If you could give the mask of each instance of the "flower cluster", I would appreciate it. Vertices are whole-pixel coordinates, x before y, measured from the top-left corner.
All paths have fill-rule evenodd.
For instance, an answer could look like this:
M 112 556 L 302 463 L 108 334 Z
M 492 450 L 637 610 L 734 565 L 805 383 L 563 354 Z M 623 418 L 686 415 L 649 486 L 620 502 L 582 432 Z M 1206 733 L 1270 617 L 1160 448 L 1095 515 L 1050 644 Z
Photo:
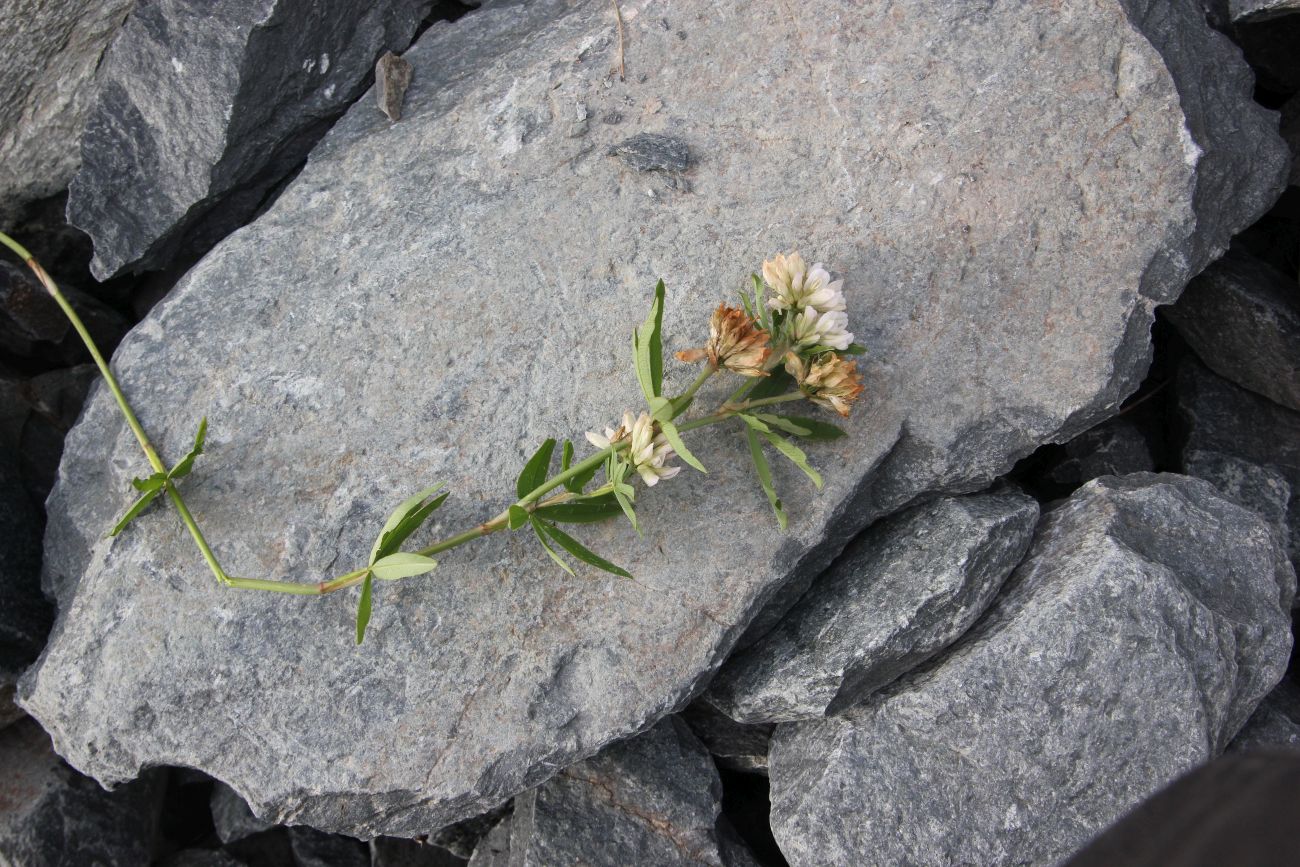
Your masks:
M 630 440 L 627 451 L 627 459 L 633 468 L 648 486 L 653 487 L 661 479 L 671 479 L 680 472 L 681 466 L 667 466 L 667 461 L 676 456 L 675 452 L 660 429 L 649 413 L 643 412 L 634 419 L 631 412 L 625 412 L 621 423 L 617 429 L 606 428 L 604 435 L 589 431 L 584 434 L 590 443 L 601 450 Z

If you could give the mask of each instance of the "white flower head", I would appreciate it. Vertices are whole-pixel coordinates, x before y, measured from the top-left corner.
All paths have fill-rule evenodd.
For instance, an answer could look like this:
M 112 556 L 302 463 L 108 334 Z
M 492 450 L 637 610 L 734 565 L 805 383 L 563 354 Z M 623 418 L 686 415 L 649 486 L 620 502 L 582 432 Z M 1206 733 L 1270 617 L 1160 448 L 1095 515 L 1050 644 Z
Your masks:
M 627 456 L 629 461 L 648 487 L 656 485 L 660 479 L 670 479 L 680 472 L 681 466 L 666 467 L 666 462 L 675 456 L 675 452 L 662 433 L 656 432 L 656 425 L 649 413 L 643 411 L 631 427 L 631 442 Z
M 649 413 L 645 412 L 634 418 L 631 412 L 625 412 L 619 428 L 606 428 L 604 435 L 589 431 L 584 435 L 595 447 L 603 449 L 630 439 L 626 455 L 627 460 L 648 486 L 654 486 L 662 479 L 670 479 L 680 472 L 681 466 L 667 466 L 667 462 L 675 456 L 675 452 L 662 433 L 657 431 L 657 426 Z
M 842 288 L 842 281 L 831 281 L 829 274 L 820 263 L 815 263 L 810 270 L 798 252 L 793 252 L 788 256 L 779 253 L 772 259 L 764 262 L 762 268 L 764 281 L 775 294 L 768 301 L 768 306 L 774 310 L 789 310 L 798 311 L 810 307 L 820 313 L 846 311 L 846 306 Z
M 853 334 L 847 331 L 847 314 L 839 311 L 833 311 L 821 313 L 812 308 L 807 308 L 795 316 L 791 331 L 791 337 L 796 347 L 804 348 L 819 345 L 824 345 L 840 351 L 847 349 L 853 339 Z

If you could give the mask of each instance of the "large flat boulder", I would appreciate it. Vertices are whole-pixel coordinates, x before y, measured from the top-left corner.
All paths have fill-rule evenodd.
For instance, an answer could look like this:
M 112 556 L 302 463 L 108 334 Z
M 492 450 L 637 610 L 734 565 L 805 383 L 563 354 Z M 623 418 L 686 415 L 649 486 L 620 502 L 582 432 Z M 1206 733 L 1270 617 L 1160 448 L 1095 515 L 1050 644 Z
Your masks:
M 583 537 L 635 574 L 633 582 L 588 570 L 570 579 L 523 537 L 498 536 L 447 555 L 433 577 L 381 587 L 367 644 L 352 646 L 353 596 L 310 600 L 222 590 L 205 570 L 174 514 L 160 507 L 116 539 L 104 539 L 144 465 L 106 393 L 94 396 L 69 440 L 46 537 L 46 576 L 62 607 L 48 650 L 22 683 L 22 699 L 74 765 L 112 784 L 155 762 L 197 767 L 232 785 L 263 817 L 357 835 L 418 835 L 489 808 L 686 704 L 768 602 L 808 581 L 866 524 L 934 492 L 976 491 L 1044 441 L 1063 441 L 1108 414 L 1137 384 L 1148 362 L 1151 314 L 1275 196 L 1286 161 L 1269 114 L 1250 103 L 1250 73 L 1193 4 L 1066 1 L 1050 8 L 956 6 L 939 0 L 873 8 L 838 0 L 803 3 L 799 19 L 754 15 L 748 2 L 622 0 L 626 81 L 619 80 L 615 10 L 605 1 L 496 4 L 426 33 L 406 56 L 416 70 L 400 123 L 390 123 L 367 97 L 333 129 L 268 213 L 215 248 L 122 344 L 114 361 L 165 456 L 180 456 L 204 414 L 214 425 L 186 496 L 232 574 L 311 580 L 360 565 L 387 510 L 419 486 L 446 479 L 453 493 L 432 533 L 456 530 L 500 512 L 526 455 L 546 436 L 579 436 L 640 402 L 626 339 L 660 275 L 668 281 L 667 350 L 700 345 L 711 309 L 771 252 L 797 246 L 844 277 L 852 329 L 872 350 L 862 364 L 869 390 L 847 437 L 813 451 L 828 483 L 819 495 L 792 466 L 775 468 L 792 527 L 777 534 L 738 431 L 711 428 L 691 438 L 710 475 L 685 473 L 642 497 L 643 539 L 621 526 L 594 526 Z M 691 374 L 672 364 L 668 381 L 685 385 Z M 721 383 L 698 402 L 722 400 Z
M 1219 754 L 1285 672 L 1292 644 L 1289 609 L 1295 592 L 1295 574 L 1276 535 L 1258 515 L 1224 498 L 1208 483 L 1182 476 L 1142 474 L 1091 481 L 1043 520 L 1030 553 L 982 621 L 947 654 L 838 718 L 777 726 L 770 757 L 773 832 L 790 864 L 1055 864 L 1171 779 Z

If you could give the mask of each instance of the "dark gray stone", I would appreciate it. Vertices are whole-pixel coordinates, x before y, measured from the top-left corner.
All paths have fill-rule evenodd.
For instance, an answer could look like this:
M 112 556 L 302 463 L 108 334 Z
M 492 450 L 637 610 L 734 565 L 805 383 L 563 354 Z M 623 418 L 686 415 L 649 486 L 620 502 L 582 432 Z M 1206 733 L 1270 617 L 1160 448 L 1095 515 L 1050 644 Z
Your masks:
M 834 22 L 821 41 L 740 1 L 677 0 L 685 41 L 637 0 L 623 1 L 629 81 L 608 74 L 618 49 L 612 4 L 598 0 L 497 4 L 427 31 L 405 57 L 418 69 L 396 125 L 367 98 L 337 124 L 268 212 L 215 248 L 125 340 L 114 361 L 165 458 L 184 454 L 200 416 L 212 420 L 208 451 L 185 482 L 187 499 L 232 574 L 310 581 L 359 566 L 383 517 L 417 485 L 446 478 L 454 492 L 428 536 L 472 525 L 501 511 L 525 457 L 545 436 L 576 436 L 643 402 L 630 368 L 627 331 L 642 318 L 656 277 L 668 281 L 667 349 L 700 345 L 710 313 L 768 254 L 797 246 L 844 277 L 851 324 L 872 353 L 861 362 L 869 393 L 845 438 L 811 449 L 827 480 L 821 493 L 784 461 L 774 469 L 792 524 L 780 535 L 734 430 L 705 429 L 690 439 L 709 476 L 686 472 L 642 497 L 643 539 L 621 524 L 583 527 L 579 535 L 637 576 L 563 575 L 521 534 L 502 534 L 445 555 L 435 576 L 379 587 L 370 638 L 353 645 L 354 594 L 312 600 L 227 591 L 213 583 L 170 507 L 154 508 L 120 537 L 105 539 L 145 465 L 107 396 L 93 398 L 69 443 L 46 531 L 46 578 L 61 594 L 61 620 L 39 666 L 25 677 L 21 699 L 76 765 L 113 782 L 157 761 L 200 768 L 244 793 L 258 816 L 356 834 L 414 836 L 492 807 L 687 704 L 769 602 L 782 612 L 866 524 L 935 494 L 980 490 L 1043 442 L 1064 440 L 1108 417 L 1144 376 L 1153 305 L 1171 302 L 1190 276 L 1270 203 L 1286 165 L 1271 115 L 1250 101 L 1250 72 L 1190 0 L 1160 0 L 1143 16 L 1112 0 L 1066 0 L 1055 8 L 928 1 L 885 7 L 833 0 L 803 5 L 808 21 Z M 653 176 L 632 171 L 605 151 L 636 131 L 673 135 L 691 143 L 690 191 L 646 197 Z M 579 103 L 595 118 L 622 111 L 625 121 L 569 136 Z M 717 382 L 696 401 L 705 411 L 735 386 Z M 684 388 L 692 373 L 670 361 L 668 386 Z
M 308 827 L 292 827 L 288 829 L 291 850 L 296 867 L 370 867 L 370 856 L 368 846 L 359 840 L 343 835 L 325 833 Z
M 1300 93 L 1291 97 L 1281 108 L 1280 134 L 1287 143 L 1291 153 L 1291 171 L 1288 179 L 1291 186 L 1300 186 Z
M 1177 303 L 1163 310 L 1166 317 L 1207 366 L 1221 376 L 1293 410 L 1300 411 L 1300 286 L 1267 264 L 1236 248 L 1192 280 Z
M 1026 554 L 1039 513 L 1036 501 L 1023 494 L 1012 492 L 934 500 L 877 524 L 852 543 L 825 575 L 820 577 L 770 635 L 728 660 L 711 684 L 705 699 L 734 719 L 748 724 L 813 719 L 843 710 L 934 656 L 966 632 L 992 601 L 1003 582 Z
M 174 256 L 203 251 L 253 216 L 269 192 L 297 167 L 339 114 L 359 98 L 369 84 L 377 58 L 387 50 L 404 50 L 434 0 L 381 0 L 362 4 L 347 0 L 223 0 L 142 0 L 105 56 L 98 98 L 82 140 L 82 165 L 70 187 L 67 217 L 94 240 L 93 273 L 102 280 L 128 269 L 135 271 L 162 268 Z
M 1155 465 L 1150 446 L 1140 426 L 1127 416 L 1121 416 L 1106 421 L 1080 434 L 1064 444 L 1064 455 L 1045 470 L 1043 476 L 1054 484 L 1072 487 L 1105 475 L 1118 475 L 1155 470 Z
M 771 751 L 772 828 L 790 864 L 1051 864 L 1059 861 L 1144 798 L 1181 773 L 1218 755 L 1284 673 L 1291 647 L 1290 612 L 1296 577 L 1273 533 L 1257 515 L 1223 498 L 1206 482 L 1181 476 L 1140 474 L 1091 481 L 1043 519 L 1031 550 L 984 618 L 949 652 L 839 718 L 778 726 Z
M 770 739 L 774 726 L 769 724 L 750 724 L 738 723 L 704 701 L 697 700 L 682 711 L 680 715 L 713 756 L 717 764 L 721 767 L 737 771 L 763 773 L 767 772 Z
M 1284 679 L 1262 702 L 1227 749 L 1234 752 L 1283 749 L 1300 751 L 1300 688 L 1291 679 Z
M 498 822 L 477 845 L 468 863 L 468 867 L 510 867 L 510 844 L 512 817 L 506 817 Z
M 17 449 L 20 476 L 31 500 L 36 503 L 45 502 L 56 480 L 66 435 L 78 418 L 89 393 L 99 376 L 97 369 L 92 363 L 43 373 L 15 386 L 6 386 L 3 390 L 18 394 L 19 399 L 8 408 L 12 414 L 3 423 L 10 433 L 17 431 Z
M 609 148 L 608 154 L 619 158 L 630 168 L 638 172 L 660 171 L 677 172 L 685 171 L 690 166 L 690 154 L 688 145 L 682 140 L 666 135 L 651 133 L 639 133 Z
M 1234 456 L 1212 451 L 1188 450 L 1182 456 L 1183 471 L 1187 474 L 1210 482 L 1226 496 L 1260 515 L 1274 528 L 1284 543 L 1290 545 L 1291 533 L 1288 518 L 1292 489 L 1285 476 L 1278 470 L 1262 466 Z
M 159 867 L 247 867 L 245 862 L 222 850 L 188 849 L 177 852 L 160 862 Z
M 391 51 L 384 54 L 376 64 L 375 75 L 376 82 L 375 91 L 380 109 L 392 121 L 400 121 L 403 99 L 412 79 L 413 69 L 409 63 Z
M 47 367 L 70 366 L 91 359 L 83 343 L 58 305 L 32 276 L 27 267 L 0 260 L 0 345 L 8 352 Z M 71 287 L 60 288 L 103 353 L 111 353 L 130 326 L 125 317 L 93 297 Z
M 1292 560 L 1300 564 L 1300 414 L 1235 385 L 1211 372 L 1193 358 L 1187 358 L 1179 367 L 1176 384 L 1178 413 L 1183 432 L 1183 465 L 1194 464 L 1197 452 L 1217 452 L 1278 472 L 1285 478 L 1291 489 L 1286 521 L 1289 531 Z M 1262 478 L 1255 485 L 1269 486 L 1267 480 Z M 1259 489 L 1260 496 L 1271 496 L 1265 489 Z
M 472 817 L 442 828 L 427 836 L 431 844 L 442 848 L 463 859 L 468 859 L 477 847 L 478 843 L 502 818 L 510 812 L 511 805 L 505 804 L 481 815 Z
M 721 812 L 721 782 L 708 752 L 682 720 L 670 716 L 642 735 L 610 747 L 594 758 L 564 770 L 547 783 L 516 798 L 509 843 L 509 867 L 545 867 L 562 864 L 622 865 L 633 864 L 723 866 L 716 826 Z
M 95 94 L 94 76 L 103 54 L 135 0 L 18 0 L 4 3 L 5 26 L 0 31 L 0 230 L 9 230 L 20 205 L 52 195 L 66 186 L 78 167 L 78 142 Z
M 0 728 L 24 715 L 14 704 L 14 692 L 19 676 L 36 659 L 44 645 L 53 621 L 53 610 L 40 589 L 41 534 L 42 528 L 40 516 L 19 481 L 17 469 L 10 451 L 0 447 Z
M 273 823 L 257 818 L 242 797 L 227 785 L 218 782 L 214 785 L 210 800 L 210 809 L 216 834 L 223 844 L 230 844 L 275 827 Z
M 28 867 L 63 867 L 67 865 L 102 865 L 106 867 L 139 867 L 148 863 L 162 789 L 162 776 L 154 771 L 111 792 L 72 770 L 53 752 L 48 735 L 30 718 L 0 729 L 0 864 Z
M 441 847 L 431 843 L 403 838 L 387 837 L 380 837 L 370 841 L 371 867 L 464 867 L 467 862 L 466 858 L 456 855 Z

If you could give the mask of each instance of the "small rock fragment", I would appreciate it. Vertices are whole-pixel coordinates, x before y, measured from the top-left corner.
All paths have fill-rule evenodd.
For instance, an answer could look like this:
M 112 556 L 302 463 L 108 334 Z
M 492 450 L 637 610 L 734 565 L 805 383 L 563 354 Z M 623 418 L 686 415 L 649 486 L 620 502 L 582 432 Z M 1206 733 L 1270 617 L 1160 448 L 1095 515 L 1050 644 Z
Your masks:
M 1045 469 L 1043 475 L 1052 483 L 1072 488 L 1104 475 L 1118 475 L 1155 470 L 1155 465 L 1150 446 L 1140 427 L 1131 418 L 1120 416 L 1108 420 L 1076 436 L 1063 445 L 1064 453 L 1061 459 Z
M 1291 679 L 1284 679 L 1262 702 L 1229 747 L 1229 751 L 1237 752 L 1264 749 L 1279 749 L 1300 750 L 1300 688 Z
M 682 711 L 680 715 L 713 756 L 720 767 L 743 772 L 765 774 L 767 770 L 770 739 L 774 726 L 770 724 L 747 724 L 737 722 L 704 701 L 697 700 Z
M 1013 492 L 964 497 L 940 498 L 877 524 L 852 543 L 825 575 L 818 578 L 772 633 L 726 662 L 706 693 L 706 700 L 737 721 L 750 723 L 781 722 L 816 718 L 842 710 L 920 664 L 961 636 L 980 616 L 1028 549 L 1038 515 L 1038 504 L 1027 495 Z
M 544 785 L 517 797 L 511 823 L 509 864 L 514 867 L 588 863 L 592 864 L 723 865 L 716 825 L 721 811 L 721 784 L 709 753 L 681 720 L 670 716 L 642 735 L 614 745 L 588 761 L 570 767 Z
M 380 110 L 393 122 L 401 119 L 402 106 L 405 94 L 412 80 L 413 69 L 410 63 L 390 50 L 377 61 L 375 69 L 375 89 Z
M 367 845 L 354 838 L 338 834 L 331 834 L 304 826 L 295 826 L 288 829 L 291 850 L 297 867 L 370 867 L 370 858 Z
M 477 845 L 469 861 L 469 867 L 508 867 L 510 860 L 510 847 L 512 816 L 507 816 L 499 821 Z
M 690 153 L 687 145 L 684 141 L 670 136 L 652 133 L 639 133 L 611 147 L 607 153 L 612 156 L 617 156 L 628 166 L 637 172 L 663 171 L 668 172 L 683 172 L 688 168 L 690 161 Z
M 1235 248 L 1192 280 L 1177 302 L 1162 312 L 1207 366 L 1221 376 L 1293 410 L 1300 411 L 1300 289 L 1293 280 L 1245 252 Z
M 242 797 L 226 784 L 217 781 L 214 786 L 210 801 L 210 807 L 215 830 L 222 844 L 230 844 L 250 836 L 274 828 L 274 824 L 256 817 Z

